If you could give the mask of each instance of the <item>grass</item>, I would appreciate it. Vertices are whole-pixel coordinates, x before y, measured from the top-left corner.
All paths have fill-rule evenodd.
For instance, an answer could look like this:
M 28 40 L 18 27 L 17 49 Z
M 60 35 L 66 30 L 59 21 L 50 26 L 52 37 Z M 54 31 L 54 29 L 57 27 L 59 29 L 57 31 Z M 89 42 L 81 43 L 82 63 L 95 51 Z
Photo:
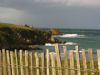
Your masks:
M 32 30 L 32 28 L 21 25 L 12 24 L 4 23 L 0 23 L 0 28 L 5 28 L 5 27 L 17 29 L 23 29 Z
M 87 60 L 87 69 L 90 69 L 87 71 L 88 75 L 92 75 L 90 74 L 92 73 L 96 75 L 100 75 L 99 74 L 96 70 L 95 72 L 90 71 L 91 69 L 92 71 L 90 62 L 91 61 Z M 81 75 L 84 75 L 85 72 L 81 70 L 84 70 L 83 62 L 84 61 L 80 60 L 80 68 L 81 72 L 80 70 Z M 98 64 L 97 60 L 94 60 L 94 69 L 98 70 L 98 65 L 97 62 Z M 77 69 L 77 64 L 75 60 L 74 63 L 74 69 Z M 64 60 L 60 61 L 62 62 L 62 67 L 64 67 Z M 77 73 L 78 70 L 73 70 L 75 71 L 75 75 L 79 75 Z M 70 63 L 68 59 L 68 64 L 70 67 Z M 63 73 L 64 75 L 64 69 L 62 69 Z M 70 70 L 69 71 L 70 73 Z

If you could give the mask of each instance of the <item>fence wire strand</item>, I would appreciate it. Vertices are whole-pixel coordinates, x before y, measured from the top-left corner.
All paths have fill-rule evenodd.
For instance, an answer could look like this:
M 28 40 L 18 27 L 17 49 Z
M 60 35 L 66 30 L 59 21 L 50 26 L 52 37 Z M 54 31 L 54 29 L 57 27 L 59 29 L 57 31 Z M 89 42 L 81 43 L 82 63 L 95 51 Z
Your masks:
M 0 67 L 1 68 L 10 66 L 10 68 L 22 68 L 20 67 L 27 68 L 40 69 L 44 69 L 42 68 L 46 69 L 49 68 L 50 69 L 55 68 L 57 70 L 63 70 L 61 69 L 65 70 L 65 69 L 78 71 L 83 72 L 88 71 L 92 72 L 96 73 L 94 72 L 99 72 L 99 70 L 97 69 L 90 69 L 86 68 L 88 69 L 78 68 L 76 68 L 72 69 L 74 68 L 64 67 L 51 67 L 53 66 L 45 67 L 38 67 L 32 66 L 20 65 L 14 65 L 14 67 L 12 67 L 11 63 L 10 65 L 4 65 L 6 66 L 2 65 Z

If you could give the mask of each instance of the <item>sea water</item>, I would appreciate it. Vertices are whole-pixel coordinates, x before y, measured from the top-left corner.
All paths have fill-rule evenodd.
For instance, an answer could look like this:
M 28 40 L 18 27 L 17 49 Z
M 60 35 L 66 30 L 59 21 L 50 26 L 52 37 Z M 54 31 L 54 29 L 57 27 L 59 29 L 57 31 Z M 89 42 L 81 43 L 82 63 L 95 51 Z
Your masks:
M 94 51 L 98 49 L 100 49 L 100 30 L 93 30 L 93 29 L 60 29 L 61 33 L 63 33 L 63 36 L 66 35 L 65 37 L 59 37 L 59 39 L 66 42 L 78 43 L 80 49 L 84 48 L 84 49 L 92 48 Z M 66 35 L 67 34 L 67 35 Z
M 100 30 L 88 29 L 60 29 L 60 32 L 63 34 L 59 35 L 55 36 L 57 37 L 54 37 L 65 43 L 75 44 L 76 42 L 79 46 L 80 51 L 82 49 L 88 50 L 88 48 L 92 48 L 94 52 L 95 51 L 98 49 L 100 49 Z M 46 48 L 49 48 L 51 52 L 52 50 L 53 52 L 54 48 L 47 46 L 43 46 L 40 48 L 43 48 L 44 52 Z M 74 47 L 69 48 L 72 49 L 74 49 Z
M 100 49 L 100 30 L 88 29 L 60 29 L 60 32 L 63 34 L 55 36 L 55 38 L 59 39 L 60 40 L 64 43 L 77 44 L 78 44 L 80 52 L 80 57 L 82 53 L 81 52 L 82 49 L 85 49 L 86 51 L 86 56 L 88 60 L 88 49 L 91 48 L 93 49 L 93 58 L 96 59 L 97 58 L 96 51 L 98 49 Z M 46 52 L 46 49 L 49 49 L 49 51 L 54 52 L 55 52 L 55 48 L 52 46 L 47 46 L 43 45 L 45 46 L 40 46 L 40 48 L 44 49 L 42 50 L 36 50 L 39 52 Z M 63 51 L 63 47 L 61 46 L 59 46 L 60 52 L 61 57 L 63 58 L 64 56 Z M 75 46 L 66 46 L 68 50 L 69 53 L 71 51 L 69 50 L 74 50 L 75 48 Z

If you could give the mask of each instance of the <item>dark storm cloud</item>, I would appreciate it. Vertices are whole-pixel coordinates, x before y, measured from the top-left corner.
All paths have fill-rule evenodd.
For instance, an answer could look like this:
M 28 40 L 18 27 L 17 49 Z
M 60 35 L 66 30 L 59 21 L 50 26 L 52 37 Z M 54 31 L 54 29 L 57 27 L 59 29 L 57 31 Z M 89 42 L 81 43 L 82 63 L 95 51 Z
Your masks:
M 100 30 L 100 25 L 99 27 L 100 21 L 99 22 L 100 17 L 99 12 L 100 14 L 100 6 L 99 8 L 100 1 L 98 0 L 94 0 L 96 1 L 92 0 L 91 1 L 89 0 L 82 0 L 80 3 L 80 0 L 0 0 L 0 17 L 1 15 L 0 20 L 2 22 L 9 22 L 14 23 L 31 24 L 36 25 L 38 27 L 61 27 L 66 28 L 64 27 L 73 28 L 99 28 Z

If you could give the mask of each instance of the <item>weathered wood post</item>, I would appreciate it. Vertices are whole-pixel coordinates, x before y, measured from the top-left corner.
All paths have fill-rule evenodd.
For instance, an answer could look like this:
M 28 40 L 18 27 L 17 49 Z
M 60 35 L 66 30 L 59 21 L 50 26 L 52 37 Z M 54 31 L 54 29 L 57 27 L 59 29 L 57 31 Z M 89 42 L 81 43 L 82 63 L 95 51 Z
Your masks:
M 83 65 L 84 71 L 84 75 L 88 75 L 87 69 L 87 65 L 86 56 L 85 49 L 82 49 L 82 55 Z
M 34 75 L 33 72 L 33 53 L 31 52 L 29 53 L 30 57 L 30 75 Z
M 40 75 L 39 66 L 39 59 L 37 51 L 35 54 L 36 64 L 36 74 L 39 75 Z
M 72 49 L 70 52 L 70 75 L 75 75 L 75 71 L 74 68 L 75 70 L 74 63 L 74 53 Z
M 14 57 L 14 52 L 12 51 L 10 51 L 11 62 L 12 74 L 13 75 L 15 75 L 15 68 Z
M 25 69 L 26 75 L 29 75 L 29 70 L 28 65 L 29 67 L 28 62 L 28 50 L 25 50 Z
M 64 65 L 65 69 L 64 70 L 64 75 L 69 75 L 69 72 L 68 67 L 69 69 L 68 62 L 68 54 L 67 47 L 65 46 L 63 46 L 64 52 Z
M 18 53 L 16 49 L 15 50 L 15 59 L 16 71 L 16 75 L 19 75 L 19 71 L 18 62 Z
M 58 74 L 61 75 L 62 75 L 62 71 L 61 60 L 60 54 L 59 45 L 58 44 L 54 44 L 56 54 L 57 62 L 57 66 L 59 69 L 58 70 Z
M 7 62 L 8 68 L 7 66 L 8 74 L 9 75 L 11 75 L 11 67 L 10 56 L 9 50 L 6 50 L 7 58 Z
M 78 71 L 77 69 L 77 75 L 81 75 L 80 67 L 80 63 L 79 54 L 78 46 L 75 46 L 76 54 L 76 62 Z
M 2 54 L 3 52 L 2 56 L 3 54 L 2 59 L 3 57 L 3 62 L 1 63 L 3 63 L 2 67 L 3 65 L 3 75 L 7 75 L 6 63 L 6 58 L 5 49 L 2 49 Z
M 44 53 L 41 53 L 41 75 L 45 75 L 45 62 L 44 57 Z
M 47 48 L 46 53 L 46 61 L 47 65 L 46 63 L 47 71 L 46 69 L 47 73 L 46 75 L 50 75 L 50 68 L 49 67 L 50 63 L 50 59 L 49 50 Z
M 0 49 L 0 75 L 2 75 L 2 53 Z
M 52 71 L 52 75 L 56 75 L 56 67 L 55 69 L 56 66 L 54 54 L 53 52 L 50 53 L 51 61 Z
M 90 64 L 90 68 L 92 69 L 91 74 L 94 74 L 93 70 L 94 72 L 94 63 L 93 58 L 92 49 L 90 49 L 92 48 L 88 49 L 89 58 Z
M 98 51 L 97 49 L 97 53 L 98 61 L 98 65 L 99 75 L 100 75 L 100 48 Z
M 23 62 L 23 52 L 24 51 L 20 50 L 20 75 L 24 75 L 24 71 Z

